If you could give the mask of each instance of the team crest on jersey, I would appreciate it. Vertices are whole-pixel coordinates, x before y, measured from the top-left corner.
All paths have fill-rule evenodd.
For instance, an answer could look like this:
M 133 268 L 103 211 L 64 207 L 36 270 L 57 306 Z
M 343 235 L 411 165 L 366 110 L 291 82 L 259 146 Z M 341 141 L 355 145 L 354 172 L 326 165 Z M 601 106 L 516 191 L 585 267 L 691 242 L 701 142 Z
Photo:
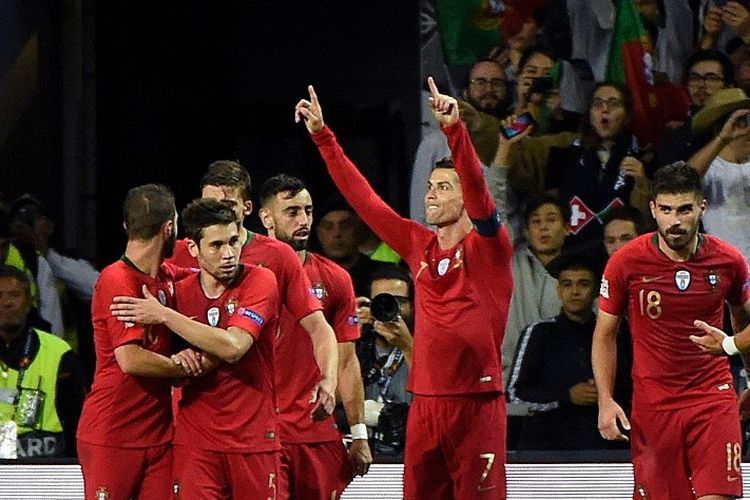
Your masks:
M 164 291 L 165 290 L 159 289 L 157 294 L 159 302 L 166 307 L 167 301 L 166 295 Z
M 706 275 L 705 278 L 706 282 L 710 285 L 712 289 L 716 289 L 720 281 L 720 277 L 719 276 L 714 270 L 710 270 Z
M 313 283 L 312 282 L 311 293 L 312 294 L 322 302 L 328 295 L 327 290 L 322 282 L 317 282 Z
M 96 491 L 96 500 L 108 500 L 110 499 L 110 495 L 109 490 L 105 487 L 99 487 Z
M 225 306 L 226 311 L 229 316 L 233 315 L 235 311 L 238 301 L 239 300 L 235 297 L 231 297 L 227 302 Z
M 211 307 L 207 312 L 207 321 L 210 326 L 215 327 L 218 325 L 220 316 L 220 309 L 217 307 Z
M 450 264 L 450 259 L 446 257 L 439 261 L 437 268 L 437 272 L 439 276 L 441 276 L 445 275 L 447 271 Z
M 689 271 L 683 269 L 676 272 L 674 278 L 676 286 L 679 291 L 683 291 L 687 290 L 691 282 L 691 275 Z

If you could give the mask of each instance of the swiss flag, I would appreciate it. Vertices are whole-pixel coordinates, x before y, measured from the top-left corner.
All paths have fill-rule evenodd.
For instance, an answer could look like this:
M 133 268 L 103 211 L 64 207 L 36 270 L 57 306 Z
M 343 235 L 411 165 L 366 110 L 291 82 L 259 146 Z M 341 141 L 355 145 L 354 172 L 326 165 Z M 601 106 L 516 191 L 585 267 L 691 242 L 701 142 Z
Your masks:
M 589 208 L 578 196 L 574 196 L 570 201 L 571 213 L 570 225 L 572 234 L 577 234 L 583 227 L 596 218 L 596 213 Z

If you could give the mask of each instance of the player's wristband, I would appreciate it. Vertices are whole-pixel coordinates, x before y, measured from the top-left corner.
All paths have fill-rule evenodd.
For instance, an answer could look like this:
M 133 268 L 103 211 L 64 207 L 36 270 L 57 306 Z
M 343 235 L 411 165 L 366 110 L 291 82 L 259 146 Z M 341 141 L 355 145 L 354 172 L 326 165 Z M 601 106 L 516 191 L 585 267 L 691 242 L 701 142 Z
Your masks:
M 740 352 L 736 345 L 735 341 L 734 336 L 726 336 L 722 342 L 722 347 L 724 351 L 727 355 L 735 355 L 740 353 Z
M 368 438 L 367 426 L 363 423 L 359 423 L 351 426 L 351 432 L 352 440 L 367 440 Z

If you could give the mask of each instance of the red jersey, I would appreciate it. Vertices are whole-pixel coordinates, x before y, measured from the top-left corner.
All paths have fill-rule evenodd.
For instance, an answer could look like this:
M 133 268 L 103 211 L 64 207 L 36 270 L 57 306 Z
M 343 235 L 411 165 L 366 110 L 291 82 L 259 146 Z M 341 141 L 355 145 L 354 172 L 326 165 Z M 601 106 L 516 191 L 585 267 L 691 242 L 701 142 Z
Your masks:
M 724 398 L 734 399 L 733 382 L 726 357 L 704 353 L 689 339 L 690 335 L 701 334 L 692 321 L 699 319 L 715 326 L 722 326 L 725 300 L 736 306 L 750 300 L 749 272 L 744 257 L 732 246 L 710 235 L 701 235 L 695 255 L 685 262 L 675 262 L 659 250 L 657 233 L 649 233 L 634 240 L 613 255 L 608 262 L 601 284 L 599 306 L 602 311 L 619 316 L 627 312 L 633 346 L 633 407 L 657 409 L 676 409 Z
M 132 376 L 123 372 L 116 360 L 114 352 L 117 347 L 130 343 L 135 343 L 148 350 L 167 356 L 171 356 L 171 332 L 163 325 L 143 325 L 121 322 L 111 315 L 110 307 L 115 296 L 143 297 L 142 285 L 146 284 L 150 292 L 165 306 L 174 307 L 174 282 L 185 274 L 181 270 L 169 264 L 162 264 L 156 277 L 143 273 L 130 263 L 123 259 L 108 266 L 102 271 L 94 290 L 91 306 L 95 348 L 97 361 L 92 388 L 84 403 L 77 433 L 78 440 L 97 445 L 133 448 L 150 447 L 168 443 L 172 438 L 171 379 Z
M 498 221 L 495 206 L 484 179 L 480 164 L 463 123 L 459 122 L 444 129 L 461 183 L 465 208 L 476 227 L 454 248 L 440 249 L 436 233 L 411 220 L 403 218 L 380 199 L 357 169 L 345 155 L 332 132 L 327 128 L 312 136 L 322 155 L 337 187 L 367 225 L 408 263 L 414 277 L 416 298 L 413 360 L 408 388 L 417 395 L 457 395 L 488 392 L 502 392 L 500 347 L 502 343 L 513 284 L 511 264 L 512 246 L 506 230 Z
M 192 379 L 183 387 L 178 411 L 175 418 L 175 444 L 219 452 L 249 453 L 274 451 L 279 449 L 275 420 L 274 345 L 277 323 L 278 300 L 276 283 L 273 273 L 258 266 L 246 266 L 228 288 L 216 299 L 207 298 L 200 284 L 198 273 L 176 284 L 176 308 L 179 312 L 200 322 L 224 329 L 234 326 L 243 329 L 253 336 L 254 343 L 241 359 L 234 364 L 222 363 L 209 375 Z
M 280 411 L 279 432 L 283 443 L 304 443 L 334 441 L 340 440 L 340 436 L 332 416 L 320 422 L 314 422 L 310 417 L 311 406 L 309 400 L 314 387 L 320 379 L 321 374 L 313 356 L 313 347 L 309 336 L 300 326 L 285 307 L 281 316 L 279 334 L 276 345 L 276 356 L 279 361 L 275 366 L 278 392 L 278 403 Z M 325 257 L 312 253 L 308 253 L 303 267 L 312 284 L 316 296 L 322 304 L 324 316 L 335 332 L 338 343 L 351 342 L 359 338 L 355 299 L 351 277 L 345 270 Z
M 297 321 L 315 311 L 321 309 L 320 301 L 313 295 L 309 281 L 295 252 L 289 245 L 266 236 L 248 231 L 248 238 L 242 247 L 240 259 L 242 263 L 255 265 L 268 268 L 275 274 L 281 303 L 289 310 Z M 182 267 L 199 268 L 197 259 L 190 255 L 187 244 L 187 239 L 177 241 L 170 262 Z

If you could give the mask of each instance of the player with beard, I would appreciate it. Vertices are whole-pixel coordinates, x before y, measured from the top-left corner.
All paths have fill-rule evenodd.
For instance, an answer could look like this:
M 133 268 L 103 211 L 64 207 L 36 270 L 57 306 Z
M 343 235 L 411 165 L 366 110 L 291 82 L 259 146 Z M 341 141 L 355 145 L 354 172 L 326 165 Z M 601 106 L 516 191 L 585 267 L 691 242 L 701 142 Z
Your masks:
M 204 377 L 192 380 L 184 386 L 175 419 L 175 446 L 174 489 L 182 498 L 195 499 L 231 498 L 276 498 L 279 441 L 276 429 L 276 395 L 274 377 L 274 350 L 279 302 L 275 276 L 270 270 L 258 266 L 239 264 L 241 249 L 238 220 L 235 213 L 227 204 L 208 198 L 195 200 L 183 210 L 183 219 L 190 253 L 199 260 L 200 272 L 181 281 L 175 286 L 176 310 L 168 307 L 144 290 L 145 299 L 115 296 L 112 311 L 120 321 L 165 326 L 203 352 L 203 357 L 215 370 Z
M 83 471 L 85 498 L 131 499 L 165 499 L 171 495 L 172 451 L 171 379 L 200 372 L 199 360 L 190 350 L 171 357 L 171 332 L 165 327 L 120 322 L 109 313 L 113 297 L 120 295 L 141 297 L 144 289 L 168 307 L 174 305 L 174 283 L 185 274 L 175 267 L 162 262 L 171 254 L 175 242 L 177 218 L 173 194 L 164 186 L 150 184 L 131 189 L 123 203 L 124 225 L 129 240 L 122 258 L 103 270 L 96 285 L 92 300 L 92 318 L 97 361 L 92 388 L 84 403 L 77 434 L 79 459 Z
M 338 378 L 339 393 L 352 431 L 353 440 L 348 455 L 332 417 L 318 423 L 309 418 L 309 398 L 320 375 L 314 361 L 312 345 L 293 317 L 283 310 L 280 320 L 280 335 L 277 339 L 276 354 L 279 360 L 275 374 L 279 390 L 278 403 L 280 411 L 279 432 L 282 445 L 279 492 L 281 498 L 320 500 L 337 499 L 352 479 L 352 474 L 365 475 L 372 460 L 368 444 L 368 436 L 364 420 L 364 392 L 354 343 L 359 337 L 355 299 L 351 278 L 343 268 L 323 256 L 307 251 L 313 216 L 313 206 L 310 194 L 301 179 L 282 174 L 269 178 L 261 188 L 259 216 L 270 237 L 288 244 L 295 250 L 323 307 L 324 314 L 337 336 L 339 365 Z
M 412 271 L 416 291 L 413 362 L 408 385 L 415 397 L 408 416 L 404 472 L 404 499 L 506 498 L 505 473 L 505 401 L 503 394 L 500 346 L 502 342 L 512 287 L 511 260 L 512 250 L 506 227 L 502 225 L 483 176 L 480 164 L 459 113 L 456 99 L 439 92 L 432 78 L 428 78 L 431 94 L 431 109 L 449 143 L 455 168 L 436 168 L 431 174 L 424 202 L 427 222 L 437 227 L 436 232 L 400 216 L 380 198 L 344 153 L 331 130 L 325 126 L 320 104 L 312 86 L 307 88 L 311 98 L 299 100 L 295 108 L 295 120 L 304 122 L 327 165 L 328 171 L 338 188 L 368 226 L 406 261 Z
M 691 335 L 698 332 L 692 321 L 696 318 L 713 325 L 722 324 L 725 301 L 729 302 L 734 326 L 745 326 L 750 315 L 750 275 L 744 258 L 734 247 L 712 236 L 698 233 L 700 219 L 706 208 L 699 175 L 688 165 L 676 164 L 661 168 L 655 175 L 650 209 L 658 230 L 636 238 L 611 256 L 602 279 L 599 303 L 600 312 L 594 334 L 592 360 L 599 401 L 599 431 L 605 439 L 628 440 L 622 429 L 632 429 L 630 437 L 637 498 L 692 498 L 718 500 L 742 496 L 740 463 L 742 457 L 740 429 L 733 380 L 726 357 L 714 357 L 692 344 Z M 632 413 L 629 420 L 613 397 L 617 353 L 616 334 L 619 320 L 627 312 L 633 344 L 633 388 Z M 693 338 L 708 345 L 711 338 Z M 665 473 L 664 464 L 671 464 Z
M 325 321 L 320 302 L 312 293 L 310 282 L 293 250 L 286 244 L 248 230 L 243 225 L 244 219 L 252 213 L 251 190 L 251 179 L 246 169 L 237 161 L 220 160 L 210 164 L 200 183 L 201 198 L 223 201 L 233 209 L 240 223 L 239 231 L 241 250 L 240 259 L 241 263 L 257 265 L 270 269 L 275 274 L 281 303 L 294 317 L 302 328 L 309 334 L 314 350 L 314 357 L 322 375 L 316 386 L 316 392 L 310 403 L 310 414 L 316 419 L 323 419 L 332 413 L 335 405 L 337 354 L 335 335 L 330 325 Z M 180 266 L 195 268 L 198 264 L 197 259 L 189 251 L 188 238 L 176 242 L 174 256 L 168 261 Z

